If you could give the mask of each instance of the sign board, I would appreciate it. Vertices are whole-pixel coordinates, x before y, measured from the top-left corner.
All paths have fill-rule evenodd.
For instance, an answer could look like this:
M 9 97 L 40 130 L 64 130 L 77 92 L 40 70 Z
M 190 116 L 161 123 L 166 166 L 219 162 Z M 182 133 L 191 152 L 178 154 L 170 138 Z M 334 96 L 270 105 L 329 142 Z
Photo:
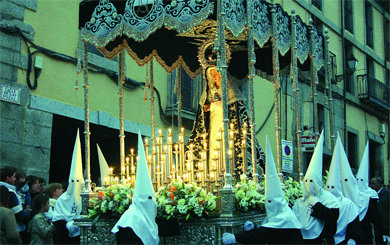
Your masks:
M 310 146 L 314 147 L 316 143 L 315 140 L 315 135 L 313 134 L 314 135 L 306 136 L 302 136 L 300 137 L 301 141 L 301 145 L 304 146 Z
M 21 94 L 21 88 L 16 87 L 8 85 L 0 84 L 0 100 L 1 100 L 17 104 L 20 104 Z
M 293 148 L 292 143 L 291 141 L 283 140 L 282 141 L 282 171 L 285 172 L 292 173 L 293 171 Z

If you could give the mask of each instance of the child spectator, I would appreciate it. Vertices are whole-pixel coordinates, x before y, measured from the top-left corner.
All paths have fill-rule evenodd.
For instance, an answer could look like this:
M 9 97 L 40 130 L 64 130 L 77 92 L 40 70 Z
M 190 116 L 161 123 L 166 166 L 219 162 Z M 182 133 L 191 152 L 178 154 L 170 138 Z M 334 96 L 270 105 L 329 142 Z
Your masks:
M 49 211 L 45 213 L 45 216 L 50 219 L 52 219 L 55 206 L 58 198 L 62 195 L 64 191 L 62 187 L 62 184 L 58 183 L 52 183 L 48 185 L 46 189 L 46 193 L 49 197 L 50 198 L 49 200 L 50 206 Z
M 53 224 L 44 216 L 44 212 L 48 211 L 50 206 L 49 201 L 49 196 L 39 194 L 33 199 L 32 206 L 32 212 L 31 214 L 32 218 L 28 225 L 28 230 L 30 234 L 31 240 L 30 244 L 53 244 L 53 235 L 55 228 Z

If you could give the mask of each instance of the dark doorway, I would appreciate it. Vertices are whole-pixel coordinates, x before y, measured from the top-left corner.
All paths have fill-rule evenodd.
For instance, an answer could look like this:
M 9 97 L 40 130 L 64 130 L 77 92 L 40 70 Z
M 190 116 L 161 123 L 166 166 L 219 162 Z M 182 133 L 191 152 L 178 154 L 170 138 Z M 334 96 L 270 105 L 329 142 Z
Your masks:
M 79 131 L 82 151 L 83 171 L 85 170 L 84 123 L 84 121 L 74 119 L 58 115 L 53 115 L 53 122 L 51 144 L 50 173 L 49 182 L 63 182 L 67 183 L 70 169 L 72 156 L 77 132 L 77 128 Z M 119 130 L 106 127 L 94 124 L 90 124 L 90 129 L 91 133 L 90 138 L 90 168 L 92 181 L 96 183 L 100 176 L 100 170 L 96 144 L 98 144 L 109 166 L 114 168 L 114 174 L 119 174 L 120 170 Z M 129 149 L 132 148 L 137 152 L 137 145 L 138 139 L 136 134 L 125 132 L 125 155 L 130 154 Z

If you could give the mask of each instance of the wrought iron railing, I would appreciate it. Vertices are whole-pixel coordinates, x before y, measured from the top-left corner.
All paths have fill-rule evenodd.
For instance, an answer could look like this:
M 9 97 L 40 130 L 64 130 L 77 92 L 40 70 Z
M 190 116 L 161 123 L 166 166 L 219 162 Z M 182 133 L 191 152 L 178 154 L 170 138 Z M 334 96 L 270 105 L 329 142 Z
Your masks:
M 380 109 L 390 110 L 389 92 L 390 92 L 389 86 L 381 82 L 368 74 L 367 74 L 357 76 L 358 94 L 358 98 L 372 104 Z

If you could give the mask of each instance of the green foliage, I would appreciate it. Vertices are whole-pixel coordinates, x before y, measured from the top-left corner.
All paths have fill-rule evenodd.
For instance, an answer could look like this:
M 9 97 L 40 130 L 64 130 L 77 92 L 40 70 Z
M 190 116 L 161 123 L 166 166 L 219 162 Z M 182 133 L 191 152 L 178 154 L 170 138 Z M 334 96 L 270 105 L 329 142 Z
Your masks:
M 251 180 L 244 174 L 240 176 L 240 181 L 236 184 L 234 189 L 235 193 L 236 203 L 239 211 L 244 212 L 252 211 L 253 210 L 261 212 L 265 212 L 265 181 L 259 181 L 259 183 L 256 183 Z M 284 194 L 285 198 L 291 208 L 293 206 L 296 200 L 302 196 L 302 187 L 300 183 L 290 177 L 284 178 L 281 184 L 282 190 Z
M 239 211 L 245 212 L 254 210 L 262 212 L 266 211 L 265 210 L 265 201 L 264 184 L 255 183 L 254 181 L 249 179 L 244 173 L 240 177 L 240 182 L 237 183 L 234 188 L 236 203 Z

